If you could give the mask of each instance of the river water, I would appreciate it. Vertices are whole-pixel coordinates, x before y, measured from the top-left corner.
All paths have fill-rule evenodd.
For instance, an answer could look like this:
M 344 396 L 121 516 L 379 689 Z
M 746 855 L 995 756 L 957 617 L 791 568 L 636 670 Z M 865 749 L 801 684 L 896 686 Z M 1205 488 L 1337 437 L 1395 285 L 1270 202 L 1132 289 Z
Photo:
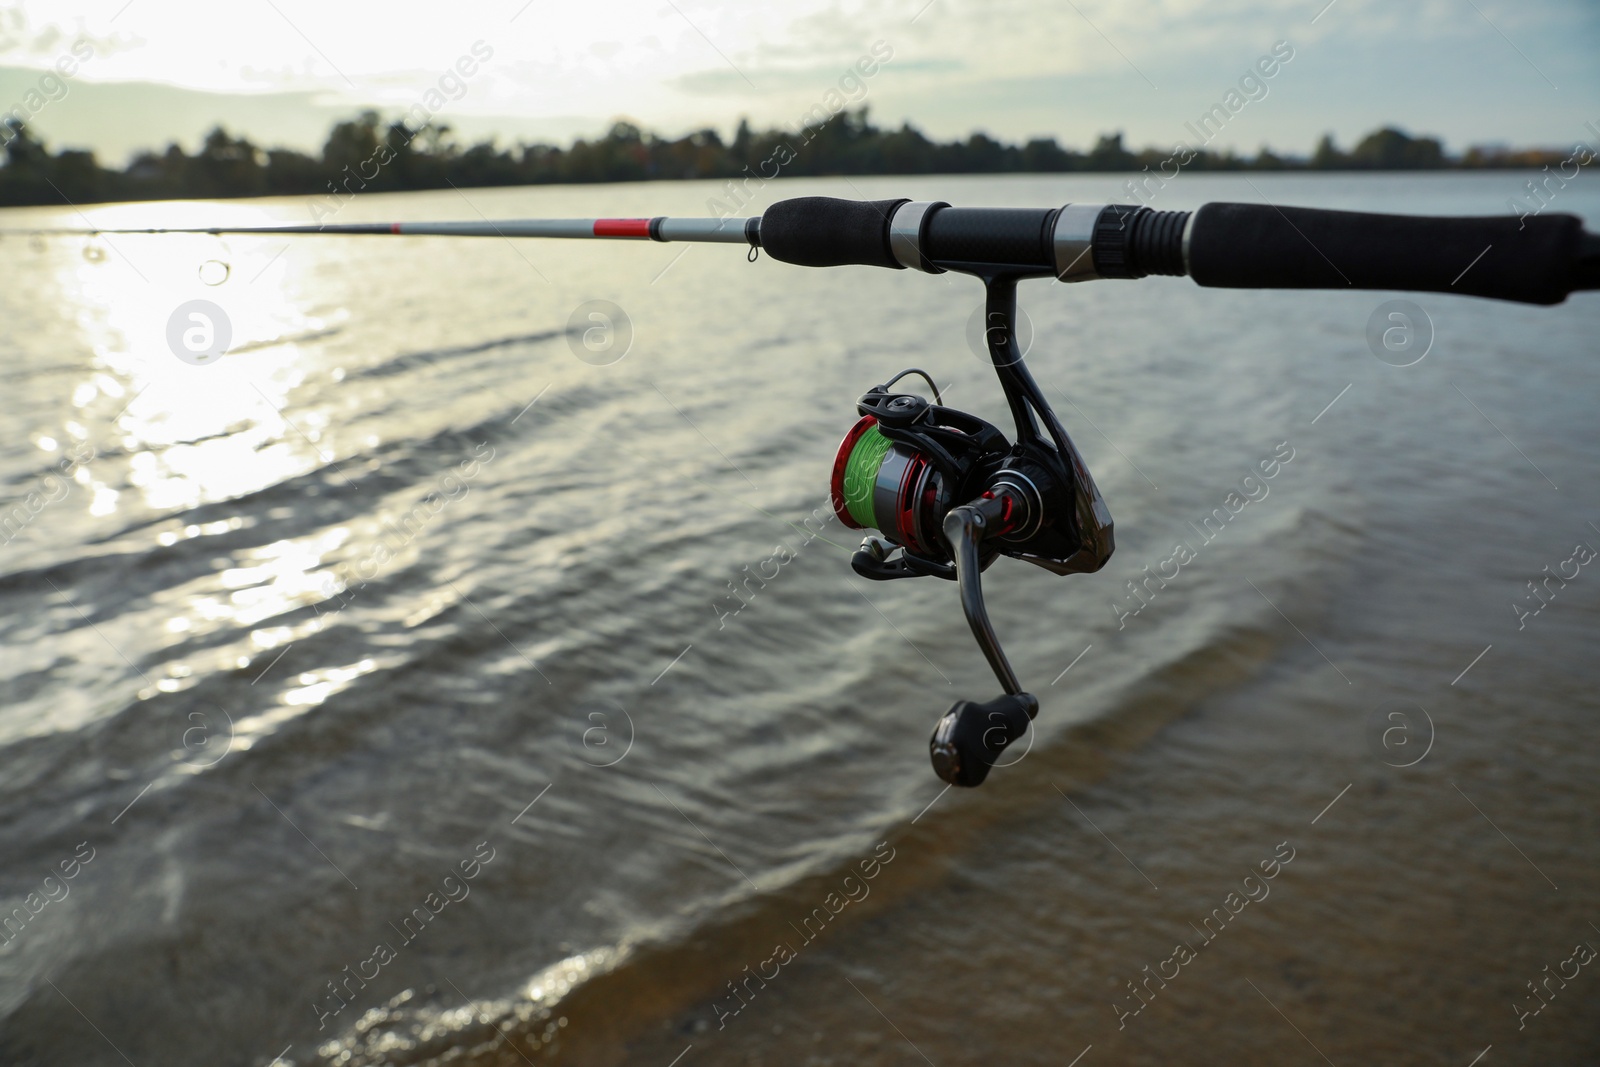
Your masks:
M 1117 552 L 1103 573 L 1065 578 L 1003 560 L 985 575 L 992 618 L 1023 681 L 1044 703 L 1026 756 L 975 791 L 944 791 L 925 755 L 931 725 L 955 698 L 990 699 L 996 687 L 945 582 L 864 583 L 847 566 L 856 538 L 827 517 L 825 479 L 857 394 L 909 364 L 932 371 L 953 402 L 1006 425 L 999 388 L 966 339 L 981 293 L 975 280 L 858 268 L 811 272 L 722 247 L 413 238 L 2 240 L 0 477 L 9 523 L 0 556 L 0 905 L 13 919 L 0 946 L 0 1061 L 18 1064 L 753 1064 L 1456 1063 L 1597 1061 L 1600 978 L 1581 945 L 1600 945 L 1594 643 L 1600 599 L 1596 296 L 1545 309 L 1424 294 L 1416 347 L 1376 359 L 1365 332 L 1387 294 L 1203 291 L 1185 279 L 1021 287 L 1037 340 L 1028 359 L 1094 471 L 1116 522 Z M 1502 213 L 1524 174 L 1411 176 L 1182 176 L 1154 207 L 1232 200 L 1439 214 Z M 702 214 L 715 184 L 665 183 L 356 197 L 337 219 Z M 761 191 L 1017 206 L 1119 198 L 1116 176 L 795 180 Z M 86 208 L 97 224 L 308 218 L 302 201 Z M 169 315 L 199 298 L 228 316 L 232 351 L 200 365 L 177 359 L 165 341 Z M 1600 219 L 1600 191 L 1580 177 L 1550 209 Z M 1177 577 L 1135 599 L 1125 583 L 1159 571 L 1181 542 L 1190 552 Z M 74 211 L 16 210 L 2 225 L 81 225 Z

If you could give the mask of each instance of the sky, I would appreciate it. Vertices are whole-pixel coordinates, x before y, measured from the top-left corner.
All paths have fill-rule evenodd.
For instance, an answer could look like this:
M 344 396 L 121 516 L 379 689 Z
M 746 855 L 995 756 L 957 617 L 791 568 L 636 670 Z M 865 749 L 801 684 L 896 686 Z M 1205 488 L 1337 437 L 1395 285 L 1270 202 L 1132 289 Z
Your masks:
M 931 136 L 949 140 L 979 129 L 1007 141 L 1047 135 L 1079 148 L 1120 129 L 1130 145 L 1168 147 L 1277 48 L 1281 60 L 1212 144 L 1252 153 L 1263 145 L 1304 155 L 1325 132 L 1345 146 L 1383 124 L 1441 137 L 1453 152 L 1474 144 L 1563 146 L 1600 137 L 1600 69 L 1600 3 L 1595 0 L 823 0 L 720 2 L 713 0 L 484 0 L 452 5 L 424 0 L 225 0 L 0 0 L 0 111 L 42 100 L 29 122 L 54 147 L 91 148 L 107 163 L 121 163 L 135 150 L 177 141 L 190 149 L 218 122 L 264 145 L 318 150 L 331 123 L 371 106 L 393 117 L 422 102 L 464 140 L 564 142 L 601 133 L 620 117 L 672 136 L 708 126 L 728 135 L 742 116 L 759 128 L 795 125 L 839 86 L 882 127 L 909 121 Z M 64 56 L 76 63 L 72 77 L 40 83 Z M 863 59 L 875 72 L 861 79 L 851 73 Z

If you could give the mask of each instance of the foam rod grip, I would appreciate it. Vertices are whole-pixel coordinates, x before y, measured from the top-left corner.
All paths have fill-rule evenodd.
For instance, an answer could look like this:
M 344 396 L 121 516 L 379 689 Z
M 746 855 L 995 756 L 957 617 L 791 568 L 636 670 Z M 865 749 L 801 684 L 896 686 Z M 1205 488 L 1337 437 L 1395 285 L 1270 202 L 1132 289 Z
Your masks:
M 1581 221 L 1572 215 L 1464 217 L 1405 216 L 1237 203 L 1209 203 L 1198 209 L 1193 220 L 1188 253 L 1188 273 L 1201 286 L 1239 288 L 1377 289 L 1451 293 L 1544 305 L 1560 303 L 1575 288 Z
M 800 197 L 777 202 L 763 212 L 760 229 L 761 247 L 773 258 L 793 264 L 819 267 L 849 265 L 866 265 L 903 269 L 891 251 L 888 226 L 896 208 L 907 202 L 906 198 L 870 202 L 821 197 Z

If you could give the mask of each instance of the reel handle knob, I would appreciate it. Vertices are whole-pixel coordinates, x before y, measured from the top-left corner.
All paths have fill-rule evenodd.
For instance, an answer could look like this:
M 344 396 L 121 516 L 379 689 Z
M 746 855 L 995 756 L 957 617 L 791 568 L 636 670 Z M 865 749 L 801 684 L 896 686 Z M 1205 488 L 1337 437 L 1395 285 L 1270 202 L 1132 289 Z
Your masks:
M 986 703 L 957 701 L 937 724 L 929 743 L 930 757 L 937 775 L 952 786 L 973 787 L 980 785 L 1007 747 L 1026 733 L 1039 707 L 1038 698 L 1026 691 L 1002 696 Z

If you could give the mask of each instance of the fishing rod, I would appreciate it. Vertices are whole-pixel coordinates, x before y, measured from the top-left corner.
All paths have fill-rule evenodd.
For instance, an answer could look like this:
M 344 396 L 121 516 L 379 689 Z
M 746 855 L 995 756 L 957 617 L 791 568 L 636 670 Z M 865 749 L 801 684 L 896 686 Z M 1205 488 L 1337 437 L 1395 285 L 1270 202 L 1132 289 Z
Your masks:
M 1215 202 L 1190 212 L 1101 204 L 1073 204 L 1047 209 L 953 207 L 943 201 L 787 199 L 750 218 L 614 218 L 131 229 L 29 230 L 22 234 L 291 234 L 614 239 L 739 244 L 783 262 L 814 267 L 854 265 L 973 275 L 985 284 L 985 343 L 1014 424 L 1014 436 L 972 414 L 945 406 L 932 376 L 913 367 L 870 389 L 857 400 L 857 419 L 837 450 L 830 479 L 831 502 L 843 525 L 868 532 L 850 563 L 858 575 L 877 581 L 932 575 L 957 583 L 962 611 L 1003 692 L 991 702 L 957 701 L 936 725 L 928 747 L 935 772 L 950 785 L 979 786 L 1010 745 L 1026 733 L 1040 706 L 1009 664 L 987 614 L 980 574 L 1002 554 L 1062 575 L 1099 571 L 1115 549 L 1112 517 L 1081 455 L 1026 366 L 1014 332 L 1018 281 L 1050 277 L 1065 282 L 1186 275 L 1203 287 L 1266 289 L 1373 289 L 1448 293 L 1540 305 L 1558 304 L 1573 292 L 1600 289 L 1600 240 L 1571 215 L 1468 217 L 1408 216 Z M 909 375 L 924 378 L 934 399 L 893 389 Z

